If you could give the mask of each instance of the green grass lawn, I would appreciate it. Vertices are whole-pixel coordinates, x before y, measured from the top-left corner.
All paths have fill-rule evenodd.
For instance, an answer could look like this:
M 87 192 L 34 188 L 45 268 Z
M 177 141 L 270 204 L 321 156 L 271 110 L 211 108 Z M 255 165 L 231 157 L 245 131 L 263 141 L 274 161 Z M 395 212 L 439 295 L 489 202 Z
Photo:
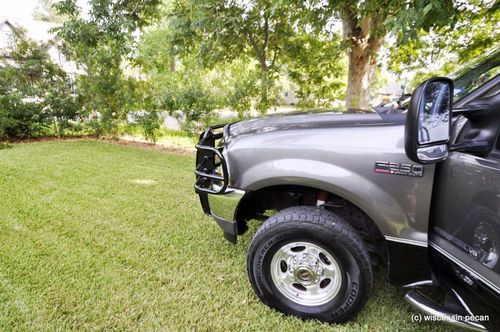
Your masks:
M 182 330 L 255 330 L 264 331 L 319 330 L 361 331 L 390 330 L 446 330 L 446 325 L 411 323 L 411 308 L 403 301 L 404 291 L 387 285 L 383 276 L 377 277 L 374 293 L 368 305 L 353 322 L 339 326 L 287 317 L 261 304 L 253 292 L 247 279 L 245 265 L 246 251 L 257 224 L 234 245 L 227 242 L 214 222 L 203 214 L 193 190 L 193 168 L 194 158 L 95 141 L 65 141 L 14 145 L 12 149 L 0 150 L 0 330 L 29 330 L 104 329 L 127 330 L 143 329 Z

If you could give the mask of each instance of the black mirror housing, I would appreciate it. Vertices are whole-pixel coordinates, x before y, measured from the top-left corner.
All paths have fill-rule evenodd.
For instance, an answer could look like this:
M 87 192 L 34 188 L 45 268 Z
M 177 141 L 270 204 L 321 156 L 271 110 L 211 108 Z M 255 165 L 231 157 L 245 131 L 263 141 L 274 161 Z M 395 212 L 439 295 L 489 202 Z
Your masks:
M 452 112 L 453 84 L 451 79 L 443 77 L 436 77 L 428 80 L 417 87 L 414 92 L 411 99 L 405 125 L 405 151 L 409 159 L 415 162 L 424 164 L 435 163 L 446 159 L 448 152 L 448 145 L 450 138 Z

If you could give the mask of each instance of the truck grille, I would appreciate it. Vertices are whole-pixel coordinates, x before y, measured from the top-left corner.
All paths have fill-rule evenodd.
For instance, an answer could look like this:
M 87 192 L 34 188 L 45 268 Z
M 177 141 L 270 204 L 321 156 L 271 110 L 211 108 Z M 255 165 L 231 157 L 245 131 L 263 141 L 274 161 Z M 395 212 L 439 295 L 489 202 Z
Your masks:
M 222 153 L 223 147 L 216 145 L 223 137 L 223 128 L 225 124 L 208 127 L 200 136 L 200 140 L 195 146 L 197 150 L 195 174 L 196 176 L 195 189 L 197 193 L 204 192 L 202 193 L 220 194 L 224 193 L 228 185 L 228 176 L 227 165 Z

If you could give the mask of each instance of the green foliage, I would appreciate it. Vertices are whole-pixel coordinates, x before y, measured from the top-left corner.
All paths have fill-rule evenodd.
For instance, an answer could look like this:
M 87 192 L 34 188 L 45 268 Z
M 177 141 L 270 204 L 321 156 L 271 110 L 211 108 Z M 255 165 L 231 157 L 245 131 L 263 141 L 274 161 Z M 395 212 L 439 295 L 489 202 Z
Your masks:
M 231 109 L 237 112 L 239 117 L 242 118 L 247 116 L 252 107 L 252 100 L 255 100 L 259 95 L 259 74 L 255 67 L 238 58 L 228 66 L 228 72 L 223 83 L 222 87 L 225 91 L 226 100 L 224 104 Z M 268 94 L 272 95 L 272 91 L 269 91 Z
M 260 72 L 259 79 L 259 98 L 256 106 L 261 112 L 265 112 L 275 101 L 271 93 L 276 82 L 276 75 L 279 70 L 279 60 L 283 46 L 294 33 L 292 25 L 293 7 L 286 2 L 257 0 L 250 3 L 230 2 L 219 0 L 204 1 L 200 0 L 191 1 L 179 0 L 173 2 L 170 18 L 169 30 L 171 35 L 170 39 L 173 44 L 177 46 L 180 54 L 192 53 L 195 49 L 199 61 L 205 66 L 211 67 L 221 63 L 230 63 L 245 56 L 255 60 Z
M 176 71 L 176 55 L 175 45 L 170 41 L 171 35 L 170 29 L 167 23 L 168 22 L 162 21 L 159 25 L 149 30 L 141 36 L 140 42 L 137 46 L 137 53 L 134 59 L 134 63 L 140 66 L 145 71 L 149 73 L 163 73 Z
M 68 56 L 79 63 L 85 70 L 86 74 L 80 78 L 81 92 L 81 97 L 85 100 L 87 109 L 96 114 L 92 127 L 97 135 L 104 133 L 117 136 L 119 122 L 124 120 L 128 112 L 137 106 L 136 99 L 143 101 L 142 93 L 147 93 L 140 82 L 124 75 L 123 68 L 125 59 L 130 58 L 135 42 L 134 35 L 143 28 L 151 23 L 158 15 L 159 0 L 142 1 L 138 0 L 125 1 L 99 0 L 89 0 L 89 17 L 84 18 L 80 14 L 75 0 L 63 0 L 56 5 L 59 14 L 69 16 L 60 28 L 56 29 L 58 35 L 64 42 L 64 49 Z
M 35 8 L 33 15 L 34 19 L 42 21 L 61 23 L 67 18 L 63 15 L 60 15 L 57 10 L 55 6 L 57 2 L 56 0 L 38 0 L 38 4 Z
M 160 119 L 156 111 L 145 112 L 141 117 L 140 115 L 138 122 L 142 129 L 143 135 L 145 139 L 153 143 L 156 143 L 160 135 Z
M 386 71 L 383 70 L 381 65 L 376 65 L 375 68 L 372 79 L 371 83 L 371 87 L 372 91 L 375 91 L 383 89 L 389 82 Z
M 222 63 L 227 64 L 243 56 L 253 59 L 259 68 L 259 98 L 256 107 L 263 112 L 276 101 L 270 95 L 285 64 L 288 76 L 298 85 L 297 95 L 304 101 L 314 97 L 318 100 L 342 98 L 345 79 L 345 61 L 338 61 L 348 55 L 351 66 L 348 72 L 346 99 L 347 106 L 367 107 L 369 99 L 368 87 L 376 72 L 377 56 L 386 35 L 391 32 L 396 36 L 399 44 L 409 43 L 417 37 L 417 32 L 445 27 L 454 28 L 461 10 L 450 0 L 426 0 L 422 1 L 378 0 L 342 2 L 308 1 L 271 1 L 257 0 L 245 2 L 229 2 L 221 0 L 201 1 L 176 0 L 172 2 L 169 19 L 164 37 L 171 55 L 195 54 L 204 67 L 210 67 Z M 342 21 L 344 38 L 338 37 L 335 26 L 338 21 Z
M 90 114 L 90 118 L 86 121 L 86 127 L 89 133 L 90 134 L 99 137 L 105 133 L 102 122 L 101 121 L 98 114 L 94 112 Z
M 310 33 L 301 32 L 294 27 L 296 6 L 291 3 L 276 1 L 255 1 L 247 6 L 241 3 L 226 3 L 222 1 L 198 1 L 190 2 L 179 0 L 171 3 L 167 8 L 168 15 L 157 28 L 151 30 L 142 38 L 136 62 L 149 73 L 149 79 L 162 86 L 168 81 L 168 87 L 162 95 L 162 107 L 180 110 L 178 100 L 190 101 L 185 95 L 204 95 L 202 91 L 209 91 L 218 106 L 233 109 L 242 117 L 246 116 L 251 108 L 255 108 L 264 113 L 272 105 L 278 103 L 279 76 L 291 72 L 288 76 L 295 81 L 300 90 L 299 95 L 305 99 L 312 93 L 319 99 L 334 99 L 342 96 L 343 80 L 345 61 L 338 61 L 343 53 L 338 48 L 338 38 L 335 34 L 320 37 Z M 210 81 L 210 89 L 198 87 L 195 92 L 183 81 L 174 77 L 195 76 L 197 82 Z M 186 93 L 177 94 L 175 84 L 183 86 Z M 186 72 L 185 67 L 196 69 L 197 73 Z M 193 113 L 201 113 L 192 111 L 186 116 L 191 119 Z M 307 42 L 310 47 L 305 47 L 301 42 Z
M 408 42 L 419 38 L 419 32 L 424 31 L 430 31 L 437 28 L 454 28 L 460 15 L 460 1 L 455 2 L 451 0 L 426 0 L 424 1 L 410 1 L 403 4 L 399 1 L 390 1 L 391 3 L 387 9 L 396 9 L 395 14 L 389 14 L 384 23 L 384 31 L 389 31 L 392 35 L 397 37 L 398 41 L 398 45 L 404 45 Z
M 12 145 L 7 142 L 0 142 L 0 150 L 4 149 L 8 149 L 12 148 Z
M 289 76 L 298 86 L 296 93 L 303 103 L 306 102 L 307 107 L 321 106 L 321 100 L 328 100 L 341 99 L 345 98 L 345 85 L 346 67 L 343 50 L 338 47 L 340 40 L 338 35 L 334 35 L 329 37 L 303 33 L 293 37 L 285 47 L 284 51 L 287 56 L 287 71 Z M 316 99 L 316 104 L 313 100 L 307 103 L 308 98 L 312 98 Z
M 410 54 L 421 47 L 419 38 L 421 32 L 453 30 L 462 12 L 461 2 L 449 0 L 432 0 L 410 1 L 393 0 L 329 1 L 314 0 L 305 2 L 301 1 L 293 1 L 301 9 L 298 15 L 299 26 L 311 29 L 317 33 L 330 33 L 335 22 L 340 20 L 343 28 L 344 40 L 339 46 L 344 46 L 348 54 L 350 63 L 346 96 L 346 106 L 367 107 L 369 100 L 368 89 L 376 71 L 378 54 L 386 36 L 391 35 L 397 42 L 396 49 L 405 45 L 409 45 L 407 49 Z M 443 33 L 444 37 L 449 38 L 448 33 Z
M 77 61 L 86 74 L 79 78 L 79 100 L 84 102 L 86 112 L 93 114 L 87 128 L 97 135 L 106 134 L 117 136 L 121 125 L 130 112 L 144 112 L 152 117 L 160 111 L 167 111 L 181 120 L 184 129 L 194 132 L 217 117 L 216 110 L 228 108 L 237 112 L 240 118 L 247 116 L 253 108 L 265 113 L 269 107 L 279 102 L 278 93 L 282 76 L 292 79 L 302 106 L 325 106 L 331 101 L 345 98 L 350 105 L 367 106 L 369 98 L 366 85 L 375 87 L 384 83 L 377 61 L 378 53 L 387 35 L 391 34 L 398 45 L 391 50 L 392 70 L 399 72 L 423 68 L 425 63 L 434 62 L 442 55 L 436 49 L 445 49 L 464 61 L 478 54 L 498 40 L 496 25 L 499 19 L 498 4 L 484 0 L 471 0 L 467 3 L 448 0 L 425 0 L 421 1 L 377 0 L 342 2 L 279 0 L 226 1 L 216 0 L 129 1 L 91 0 L 89 15 L 83 18 L 79 13 L 76 0 L 64 0 L 57 3 L 58 14 L 66 18 L 57 32 L 69 57 Z M 61 115 L 52 130 L 61 134 L 74 123 Z M 129 73 L 142 69 L 147 79 L 132 79 Z M 439 71 L 450 71 L 457 61 L 444 64 Z M 145 117 L 144 129 L 154 125 L 154 119 Z M 54 110 L 61 112 L 65 108 L 54 100 Z M 71 100 L 60 99 L 72 109 Z M 343 37 L 338 30 L 339 22 L 343 27 Z M 425 76 L 423 70 L 417 77 Z M 47 5 L 53 1 L 43 0 Z M 463 42 L 469 47 L 460 47 Z
M 466 2 L 458 2 L 454 8 L 455 13 L 448 24 L 431 26 L 426 29 L 415 29 L 405 37 L 404 30 L 397 32 L 398 40 L 402 41 L 407 40 L 403 43 L 399 42 L 390 48 L 391 68 L 395 73 L 402 73 L 410 71 L 417 71 L 412 85 L 418 84 L 418 80 L 426 78 L 432 75 L 447 75 L 465 63 L 483 54 L 488 50 L 494 47 L 498 47 L 498 40 L 500 40 L 500 31 L 497 26 L 500 21 L 500 3 L 481 0 L 475 0 Z M 433 10 L 441 8 L 441 5 L 432 2 L 426 5 Z M 428 18 L 436 20 L 437 16 L 433 17 L 429 9 Z
M 178 75 L 175 79 L 167 83 L 160 92 L 159 108 L 167 110 L 170 114 L 175 116 L 181 121 L 183 129 L 187 131 L 199 131 L 210 119 L 213 115 L 212 112 L 218 105 L 215 95 L 211 93 L 211 89 L 198 77 L 186 75 Z M 176 112 L 181 111 L 181 115 Z
M 58 65 L 52 62 L 48 53 L 49 44 L 39 44 L 25 37 L 21 30 L 17 30 L 16 41 L 14 49 L 10 54 L 10 58 L 3 58 L 0 64 L 0 138 L 23 138 L 53 134 L 61 136 L 66 128 L 71 127 L 71 122 L 76 120 L 81 116 L 79 103 L 72 92 L 67 75 Z
M 149 82 L 154 86 L 153 102 L 157 110 L 165 110 L 180 119 L 183 128 L 189 131 L 198 131 L 200 126 L 208 124 L 215 115 L 213 111 L 217 108 L 228 107 L 236 111 L 242 117 L 248 114 L 253 105 L 253 101 L 258 99 L 260 92 L 258 88 L 260 75 L 254 61 L 246 57 L 237 58 L 228 63 L 223 62 L 207 66 L 202 63 L 196 54 L 174 54 L 173 45 L 164 42 L 171 36 L 169 25 L 163 24 L 144 35 L 138 48 L 138 53 L 135 61 L 147 74 Z
M 139 0 L 120 1 L 106 0 L 89 0 L 89 17 L 84 18 L 80 16 L 80 11 L 76 0 L 62 0 L 55 5 L 60 15 L 67 15 L 68 19 L 64 23 L 61 28 L 57 29 L 59 36 L 71 47 L 69 51 L 81 58 L 86 54 L 92 56 L 90 51 L 97 48 L 107 46 L 111 56 L 116 56 L 117 54 L 125 56 L 131 51 L 133 44 L 133 34 L 139 30 L 151 24 L 159 14 L 158 7 L 161 0 L 151 0 L 147 1 Z
M 142 88 L 141 82 L 134 79 L 125 77 L 120 69 L 110 63 L 111 59 L 105 56 L 101 57 L 98 51 L 95 58 L 91 61 L 87 62 L 89 70 L 86 75 L 82 75 L 78 81 L 81 99 L 85 100 L 85 107 L 90 111 L 96 115 L 93 120 L 100 122 L 94 125 L 96 135 L 106 134 L 117 135 L 118 124 L 124 120 L 129 112 L 137 110 L 142 106 L 143 93 L 147 93 Z

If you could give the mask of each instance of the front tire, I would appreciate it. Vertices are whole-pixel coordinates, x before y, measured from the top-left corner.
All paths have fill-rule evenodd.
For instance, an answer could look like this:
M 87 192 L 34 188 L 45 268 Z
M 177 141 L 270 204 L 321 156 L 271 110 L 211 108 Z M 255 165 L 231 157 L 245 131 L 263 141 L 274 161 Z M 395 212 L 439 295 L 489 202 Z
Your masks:
M 350 320 L 364 307 L 372 290 L 373 278 L 369 255 L 356 231 L 341 217 L 330 211 L 316 207 L 303 206 L 284 209 L 268 219 L 259 229 L 252 240 L 247 257 L 247 270 L 251 284 L 257 295 L 265 304 L 286 314 L 297 316 L 304 319 L 317 319 L 324 322 L 341 323 Z

